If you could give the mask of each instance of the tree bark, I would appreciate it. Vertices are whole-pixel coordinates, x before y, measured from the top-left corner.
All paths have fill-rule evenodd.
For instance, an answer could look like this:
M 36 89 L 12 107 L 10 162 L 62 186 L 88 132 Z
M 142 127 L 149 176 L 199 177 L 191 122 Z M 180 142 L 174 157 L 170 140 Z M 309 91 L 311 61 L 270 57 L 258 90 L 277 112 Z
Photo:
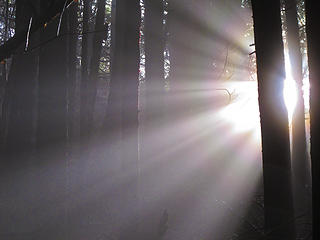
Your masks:
M 37 173 L 37 184 L 35 196 L 38 207 L 34 212 L 38 220 L 39 227 L 38 236 L 34 239 L 65 239 L 66 213 L 66 155 L 67 133 L 67 89 L 68 85 L 67 70 L 67 50 L 68 38 L 66 34 L 67 28 L 67 16 L 64 14 L 61 24 L 61 33 L 60 37 L 42 46 L 40 50 L 39 73 L 39 85 L 38 92 L 39 96 L 38 105 L 37 148 L 38 160 L 35 166 Z M 59 19 L 57 19 L 40 32 L 41 42 L 45 42 L 49 39 L 56 35 Z M 48 5 L 43 0 L 40 5 L 42 12 L 47 12 Z
M 153 92 L 157 93 L 158 91 L 162 91 L 164 87 L 164 27 L 163 23 L 164 15 L 164 8 L 162 0 L 155 1 L 149 0 L 145 2 L 145 49 L 146 61 L 145 65 L 146 71 L 146 81 L 147 87 L 152 96 Z
M 302 215 L 310 205 L 308 199 L 311 181 L 308 169 L 308 160 L 305 125 L 305 112 L 303 94 L 303 77 L 302 56 L 301 52 L 299 28 L 297 14 L 297 0 L 285 0 L 285 10 L 287 33 L 287 42 L 291 68 L 291 74 L 296 84 L 297 90 L 297 101 L 292 118 L 292 146 L 291 150 L 293 178 L 293 187 L 295 210 L 295 215 Z M 297 235 L 303 234 L 303 224 L 299 224 L 307 221 L 308 215 L 297 220 Z
M 145 117 L 151 121 L 162 115 L 162 112 L 159 108 L 163 103 L 164 85 L 165 87 L 164 76 L 164 28 L 163 24 L 164 14 L 163 15 L 164 9 L 163 2 L 164 1 L 160 0 L 155 1 L 149 0 L 145 2 L 145 10 L 146 8 L 145 17 L 145 61 L 146 83 L 147 88 L 146 91 L 146 105 L 147 109 L 146 114 L 148 115 Z
M 289 54 L 293 79 L 296 83 L 297 89 L 297 102 L 295 110 L 293 115 L 292 126 L 292 154 L 293 172 L 298 184 L 301 186 L 306 187 L 308 184 L 307 169 L 307 161 L 306 138 L 305 126 L 304 105 L 303 93 L 302 89 L 303 85 L 302 66 L 302 55 L 300 49 L 300 42 L 299 29 L 297 17 L 296 0 L 285 0 L 286 9 L 287 37 Z
M 92 55 L 90 65 L 90 72 L 88 80 L 87 93 L 88 91 L 87 100 L 85 103 L 85 107 L 88 117 L 88 127 L 90 130 L 89 135 L 93 128 L 93 122 L 95 102 L 97 94 L 97 84 L 99 75 L 100 63 L 101 52 L 103 39 L 107 38 L 107 34 L 108 28 L 105 22 L 105 8 L 106 0 L 98 0 L 97 4 L 98 6 L 94 31 L 93 41 L 92 50 L 93 48 Z
M 295 234 L 293 204 L 292 194 L 290 150 L 287 111 L 284 103 L 283 94 L 283 88 L 285 76 L 283 46 L 281 30 L 280 5 L 280 1 L 264 1 L 252 0 L 255 44 L 256 48 L 259 103 L 261 128 L 264 187 L 265 227 L 266 235 L 272 239 L 295 239 Z
M 67 14 L 68 20 L 68 31 L 70 34 L 68 37 L 68 69 L 67 67 L 68 73 L 68 93 L 67 91 L 68 99 L 68 129 L 69 135 L 68 133 L 70 143 L 74 143 L 76 139 L 76 136 L 74 123 L 76 102 L 75 98 L 76 98 L 77 71 L 77 59 L 78 29 L 78 14 L 77 16 L 78 8 L 78 4 L 73 4 L 68 10 Z
M 307 0 L 306 3 L 306 27 L 307 35 L 308 53 L 309 75 L 311 89 L 310 90 L 310 123 L 311 145 L 311 155 L 312 177 L 312 190 L 313 212 L 313 219 L 312 223 L 313 229 L 313 239 L 320 239 L 320 231 L 319 227 L 320 221 L 320 196 L 319 192 L 320 182 L 320 151 L 319 147 L 320 139 L 320 127 L 319 129 L 320 115 L 319 101 L 320 91 L 320 59 L 319 55 L 320 51 L 320 31 L 319 27 L 320 21 L 320 17 L 319 13 L 320 9 L 317 1 Z
M 109 106 L 115 110 L 120 110 L 120 114 L 121 140 L 120 147 L 117 151 L 121 150 L 121 156 L 122 168 L 121 172 L 122 180 L 121 197 L 120 224 L 120 240 L 133 239 L 138 239 L 138 194 L 138 125 L 138 87 L 139 65 L 139 39 L 140 17 L 140 6 L 138 0 L 120 0 L 116 1 L 115 32 L 113 47 L 114 49 L 112 62 L 111 85 L 113 92 L 110 92 L 110 99 L 120 97 L 120 102 L 113 102 L 114 106 Z M 130 179 L 125 178 L 124 173 L 129 173 Z
M 0 232 L 10 232 L 10 230 L 16 233 L 26 232 L 34 230 L 35 226 L 33 216 L 28 216 L 28 212 L 32 211 L 32 206 L 26 203 L 32 201 L 32 194 L 30 194 L 32 187 L 32 163 L 35 147 L 35 117 L 37 76 L 38 68 L 38 52 L 34 52 L 24 54 L 20 56 L 14 56 L 12 62 L 6 92 L 7 90 L 5 101 L 7 105 L 3 113 L 6 119 L 5 126 L 6 130 L 4 151 L 5 153 L 2 159 L 1 182 L 5 184 L 0 186 L 1 192 L 1 198 L 6 204 L 1 207 L 1 228 Z M 16 0 L 16 27 L 18 31 L 26 26 L 29 22 L 30 17 L 34 14 L 22 0 Z M 11 221 L 15 222 L 14 227 L 9 226 L 13 224 Z
M 66 14 L 67 20 L 67 26 L 69 34 L 67 40 L 67 76 L 66 117 L 66 129 L 67 133 L 66 140 L 66 211 L 66 229 L 68 229 L 65 236 L 67 240 L 73 238 L 74 227 L 78 219 L 74 212 L 79 210 L 77 207 L 78 199 L 72 193 L 77 192 L 79 181 L 78 173 L 80 172 L 78 168 L 79 160 L 75 159 L 77 155 L 75 154 L 78 141 L 78 135 L 76 129 L 76 121 L 77 117 L 76 112 L 76 102 L 77 93 L 76 95 L 77 81 L 77 48 L 79 35 L 78 34 L 78 4 L 73 4 L 68 10 Z
M 89 96 L 88 90 L 89 80 L 89 67 L 90 63 L 89 59 L 89 36 L 88 31 L 89 33 L 90 6 L 89 1 L 84 1 L 83 16 L 82 42 L 81 65 L 81 79 L 80 92 L 81 96 L 80 105 L 80 135 L 82 147 L 82 150 L 86 151 L 89 137 L 90 130 L 89 123 L 89 113 L 86 107 Z
M 161 130 L 164 129 L 164 100 L 165 90 L 164 67 L 164 49 L 165 39 L 163 22 L 164 18 L 164 5 L 162 0 L 148 0 L 144 2 L 145 11 L 144 20 L 145 25 L 144 29 L 145 65 L 145 75 L 146 87 L 145 92 L 146 96 L 145 101 L 145 107 L 142 111 L 143 120 L 142 124 L 141 145 L 141 166 L 153 166 L 155 151 L 154 153 L 155 146 L 162 147 L 163 136 L 161 134 Z M 141 223 L 141 239 L 152 239 L 157 240 L 161 237 L 158 233 L 158 226 L 160 217 L 163 210 L 158 201 L 155 201 L 160 195 L 157 188 L 155 182 L 160 177 L 159 169 L 143 167 L 141 171 L 140 191 L 141 199 L 141 206 L 145 206 L 140 210 L 147 209 L 151 210 L 145 211 Z
M 7 65 L 6 61 L 1 61 L 0 66 L 0 137 L 0 152 L 3 151 L 4 145 L 4 138 L 5 132 L 3 123 L 5 118 L 3 117 L 5 106 L 5 100 L 4 102 L 6 89 L 7 81 Z M 4 8 L 5 8 L 3 19 L 4 28 L 2 30 L 3 42 L 0 43 L 2 44 L 6 41 L 8 37 L 9 27 L 9 0 L 5 0 Z

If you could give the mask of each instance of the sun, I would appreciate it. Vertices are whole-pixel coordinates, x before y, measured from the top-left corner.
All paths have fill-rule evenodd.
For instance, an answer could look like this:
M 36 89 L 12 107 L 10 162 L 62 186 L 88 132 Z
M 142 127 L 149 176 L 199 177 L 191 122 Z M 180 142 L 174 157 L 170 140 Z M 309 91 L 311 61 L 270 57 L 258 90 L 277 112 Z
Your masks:
M 231 101 L 228 105 L 221 109 L 220 114 L 221 117 L 231 124 L 232 129 L 236 133 L 251 132 L 258 135 L 259 133 L 260 122 L 259 115 L 258 98 L 257 81 L 239 81 L 239 82 L 231 82 L 228 89 L 232 89 L 233 95 Z
M 297 100 L 297 87 L 295 81 L 292 76 L 291 72 L 291 68 L 290 59 L 288 54 L 286 50 L 285 53 L 285 62 L 286 78 L 284 82 L 284 86 L 283 93 L 285 104 L 287 108 L 288 114 L 289 123 L 290 125 L 292 121 L 292 117 L 296 106 Z
M 260 129 L 260 123 L 258 101 L 258 89 L 256 81 L 236 81 L 228 84 L 229 91 L 233 93 L 232 101 L 220 111 L 220 116 L 228 122 L 230 123 L 235 133 L 247 132 L 251 132 L 258 136 Z M 288 117 L 289 125 L 291 125 L 293 115 L 297 101 L 297 88 L 294 80 L 291 73 L 291 68 L 289 58 L 287 53 L 285 53 L 285 60 L 286 78 L 284 81 L 284 85 L 283 94 L 284 100 L 288 113 Z

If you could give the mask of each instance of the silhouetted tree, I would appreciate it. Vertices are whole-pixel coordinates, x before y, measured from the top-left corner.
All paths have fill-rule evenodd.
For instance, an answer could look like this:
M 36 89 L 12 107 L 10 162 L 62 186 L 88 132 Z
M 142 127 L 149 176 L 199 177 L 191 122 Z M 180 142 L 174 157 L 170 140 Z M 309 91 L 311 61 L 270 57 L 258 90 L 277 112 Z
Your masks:
M 77 156 L 74 154 L 74 150 L 77 145 L 78 135 L 76 129 L 76 106 L 77 70 L 77 61 L 78 33 L 78 28 L 79 24 L 78 19 L 78 4 L 73 4 L 66 13 L 67 21 L 68 36 L 67 43 L 67 82 L 66 111 L 67 119 L 66 123 L 67 137 L 66 160 L 66 221 L 66 228 L 68 229 L 66 232 L 66 239 L 70 239 L 70 236 L 72 236 L 72 227 L 78 219 L 76 215 L 71 210 L 75 202 L 76 197 L 74 197 L 72 193 L 77 189 L 79 183 L 78 170 L 75 166 L 71 164 L 72 160 Z
M 6 122 L 5 117 L 6 117 L 5 110 L 6 109 L 5 104 L 5 97 L 7 82 L 7 76 L 8 70 L 7 72 L 8 66 L 7 61 L 3 60 L 0 64 L 0 137 L 0 151 L 2 151 L 4 147 L 5 133 L 6 131 L 4 122 L 5 123 Z M 10 25 L 9 16 L 9 0 L 3 0 L 0 5 L 2 5 L 2 8 L 0 8 L 0 19 L 1 23 L 5 26 L 1 29 L 0 35 L 1 37 L 0 41 L 2 45 L 5 42 L 9 36 Z
M 145 79 L 146 85 L 145 94 L 145 106 L 142 110 L 143 121 L 141 127 L 142 131 L 141 138 L 141 157 L 140 161 L 142 166 L 153 166 L 155 146 L 159 147 L 162 146 L 163 137 L 160 133 L 164 126 L 164 103 L 165 93 L 164 62 L 165 39 L 164 30 L 164 4 L 162 0 L 148 0 L 144 2 L 145 11 L 144 20 L 144 38 L 145 60 Z M 159 195 L 158 188 L 152 187 L 156 179 L 160 179 L 159 168 L 152 167 L 150 168 L 143 168 L 141 171 L 140 192 L 142 201 L 141 204 L 144 215 L 141 224 L 141 239 L 152 239 L 156 240 L 160 238 L 157 230 L 159 218 L 162 210 L 158 201 L 154 201 L 156 195 Z M 143 211 L 143 209 L 151 209 L 148 211 Z
M 82 30 L 82 44 L 81 51 L 82 49 L 81 58 L 81 79 L 80 92 L 81 96 L 80 111 L 80 133 L 81 141 L 83 145 L 82 150 L 86 152 L 88 148 L 84 147 L 88 144 L 89 135 L 90 131 L 89 122 L 89 111 L 87 107 L 87 103 L 89 96 L 88 90 L 89 80 L 89 73 L 90 59 L 89 55 L 91 51 L 89 38 L 90 34 L 88 34 L 89 30 L 90 22 L 89 24 L 90 16 L 91 11 L 90 6 L 91 5 L 89 1 L 83 1 L 83 7 Z
M 146 110 L 147 120 L 153 121 L 161 117 L 160 107 L 163 102 L 164 84 L 165 86 L 164 77 L 164 27 L 163 23 L 164 17 L 164 6 L 162 0 L 153 1 L 151 0 L 146 0 L 145 3 L 145 46 L 145 61 L 146 83 L 147 87 L 146 92 L 147 101 L 146 104 L 147 109 Z M 156 108 L 156 112 L 154 111 Z
M 104 161 L 100 161 L 99 157 L 94 151 L 96 147 L 92 143 L 93 131 L 95 127 L 94 122 L 95 106 L 97 94 L 98 81 L 100 70 L 102 43 L 104 39 L 106 39 L 108 31 L 108 26 L 105 20 L 106 7 L 106 0 L 98 0 L 96 5 L 97 9 L 95 17 L 95 24 L 92 38 L 86 40 L 88 59 L 85 63 L 87 66 L 83 65 L 82 68 L 87 68 L 86 73 L 82 70 L 83 76 L 81 90 L 81 110 L 82 120 L 81 125 L 82 143 L 81 151 L 83 154 L 79 157 L 83 158 L 83 169 L 84 176 L 83 186 L 85 186 L 83 195 L 85 199 L 86 192 L 90 189 L 90 184 L 92 180 L 101 176 L 97 173 L 92 175 L 92 172 L 96 171 L 93 166 L 106 167 Z M 107 217 L 103 214 L 99 214 L 100 209 L 106 208 L 108 196 L 103 189 L 101 189 L 103 197 L 95 199 L 95 198 L 90 202 L 90 206 L 83 206 L 85 209 L 85 216 L 92 221 L 99 221 L 103 222 Z M 87 228 L 94 229 L 97 231 L 103 231 L 103 229 L 98 230 L 98 226 L 95 228 L 88 223 Z M 106 174 L 107 169 L 101 173 Z
M 251 0 L 252 4 L 254 25 L 254 31 L 257 61 L 257 71 L 258 83 L 259 103 L 261 127 L 264 187 L 265 230 L 270 239 L 295 239 L 295 233 L 292 192 L 291 179 L 291 173 L 290 150 L 287 111 L 284 103 L 283 94 L 283 88 L 285 76 L 283 46 L 281 30 L 280 5 L 280 1 L 263 1 Z
M 308 160 L 305 125 L 305 114 L 303 94 L 303 79 L 302 56 L 300 42 L 300 37 L 297 12 L 297 0 L 285 0 L 286 33 L 289 57 L 291 66 L 291 74 L 296 84 L 297 90 L 297 101 L 292 118 L 292 154 L 293 185 L 295 204 L 295 211 L 297 216 L 305 212 L 308 207 L 307 204 L 307 199 L 310 182 L 310 178 L 308 174 Z M 304 225 L 297 221 L 297 234 L 299 235 Z M 305 216 L 300 219 L 306 222 L 306 218 Z
M 7 224 L 12 222 L 4 220 L 5 219 L 13 219 L 16 221 L 15 232 L 26 231 L 27 226 L 34 229 L 33 218 L 28 216 L 28 211 L 31 211 L 32 207 L 26 203 L 32 200 L 32 196 L 24 193 L 24 189 L 28 189 L 32 188 L 32 181 L 30 172 L 35 148 L 35 144 L 34 140 L 35 134 L 35 114 L 37 77 L 38 67 L 38 55 L 36 51 L 34 52 L 16 55 L 13 58 L 11 67 L 6 91 L 5 108 L 6 122 L 4 122 L 6 130 L 5 139 L 5 154 L 1 161 L 3 165 L 1 173 L 1 182 L 6 184 L 0 187 L 3 194 L 1 199 L 8 204 L 1 206 L 1 212 L 4 221 L 0 221 L 5 230 L 11 228 Z M 30 18 L 37 14 L 33 8 L 28 5 L 22 0 L 16 0 L 16 31 L 21 31 L 29 25 Z M 26 46 L 22 46 L 19 49 L 22 53 Z M 20 168 L 23 174 L 19 173 Z M 31 39 L 36 42 L 36 38 Z
M 92 55 L 90 63 L 90 70 L 87 88 L 87 100 L 82 104 L 85 104 L 84 109 L 87 109 L 88 121 L 88 127 L 92 130 L 93 119 L 95 102 L 97 94 L 97 84 L 99 75 L 100 67 L 100 60 L 103 40 L 106 39 L 107 35 L 108 27 L 105 21 L 105 10 L 106 0 L 97 0 L 97 7 L 96 20 L 92 45 Z
M 78 29 L 78 4 L 73 4 L 67 12 L 68 22 L 68 32 L 70 33 L 68 37 L 68 65 L 67 63 L 68 71 L 68 119 L 69 143 L 74 142 L 76 137 L 74 125 L 75 110 L 76 104 L 76 95 L 77 73 L 77 59 Z
M 37 144 L 38 160 L 36 164 L 37 174 L 37 191 L 35 194 L 37 203 L 40 207 L 33 213 L 37 216 L 42 233 L 38 238 L 57 239 L 62 239 L 66 236 L 64 227 L 66 223 L 65 207 L 66 199 L 66 154 L 67 132 L 67 89 L 68 85 L 67 70 L 67 52 L 68 38 L 66 33 L 67 29 L 67 15 L 63 14 L 61 23 L 60 36 L 52 41 L 46 42 L 56 35 L 60 17 L 56 19 L 40 32 L 40 39 L 42 43 L 48 42 L 40 47 L 39 66 L 38 109 Z M 45 1 L 41 1 L 40 7 L 42 12 L 47 12 L 50 5 Z
M 307 159 L 306 138 L 305 127 L 304 104 L 303 93 L 302 88 L 303 84 L 302 79 L 303 79 L 302 60 L 302 54 L 301 54 L 299 30 L 297 15 L 297 11 L 296 0 L 286 0 L 285 3 L 286 23 L 287 27 L 287 38 L 289 55 L 290 59 L 292 75 L 296 83 L 297 89 L 297 102 L 295 110 L 293 115 L 292 130 L 292 158 L 293 168 L 294 174 L 297 179 L 297 183 L 305 187 L 308 183 L 307 172 Z
M 320 52 L 320 32 L 319 25 L 320 21 L 319 4 L 317 1 L 306 0 L 306 25 L 307 37 L 308 53 L 309 75 L 311 89 L 310 90 L 310 119 L 311 149 L 312 180 L 312 190 L 313 212 L 313 239 L 320 239 L 320 231 L 319 227 L 320 221 L 320 196 L 319 192 L 320 180 L 320 151 L 319 147 L 320 139 L 320 127 L 319 129 L 320 115 L 319 101 L 320 91 Z
M 119 239 L 138 239 L 138 179 L 138 87 L 139 65 L 139 39 L 140 17 L 140 5 L 138 0 L 118 0 L 112 14 L 115 14 L 114 30 L 112 40 L 111 77 L 108 106 L 103 132 L 108 143 L 111 143 L 107 158 L 113 161 L 121 161 L 121 191 L 121 201 L 118 201 L 120 228 Z M 130 178 L 124 178 L 123 172 L 129 174 Z

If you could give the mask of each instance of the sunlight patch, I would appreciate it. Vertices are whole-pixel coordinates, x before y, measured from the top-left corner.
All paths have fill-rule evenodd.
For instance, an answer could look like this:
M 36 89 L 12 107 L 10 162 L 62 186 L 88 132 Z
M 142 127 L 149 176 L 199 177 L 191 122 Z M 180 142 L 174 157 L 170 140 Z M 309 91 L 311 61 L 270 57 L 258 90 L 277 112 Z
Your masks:
M 259 114 L 258 100 L 257 83 L 254 81 L 247 81 L 245 82 L 235 82 L 230 85 L 230 88 L 232 88 L 232 93 L 231 100 L 227 106 L 222 109 L 220 113 L 223 119 L 224 119 L 231 124 L 234 132 L 238 133 L 249 132 L 255 132 L 258 136 L 260 127 Z
M 287 51 L 285 51 L 285 62 L 286 78 L 284 82 L 284 87 L 283 92 L 285 104 L 288 112 L 289 125 L 292 121 L 292 118 L 297 101 L 297 89 L 295 81 L 292 76 L 291 70 L 291 66 L 289 57 Z

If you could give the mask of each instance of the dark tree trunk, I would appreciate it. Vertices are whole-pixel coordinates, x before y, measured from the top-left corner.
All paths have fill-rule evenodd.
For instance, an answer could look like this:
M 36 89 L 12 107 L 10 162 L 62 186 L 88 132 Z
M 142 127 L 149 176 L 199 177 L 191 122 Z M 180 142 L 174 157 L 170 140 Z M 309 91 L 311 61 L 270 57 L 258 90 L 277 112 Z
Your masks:
M 33 217 L 27 215 L 33 209 L 27 202 L 32 201 L 32 195 L 30 191 L 32 188 L 31 169 L 32 159 L 35 148 L 35 144 L 34 140 L 35 134 L 35 116 L 36 96 L 35 92 L 37 83 L 38 59 L 38 54 L 36 50 L 33 52 L 14 56 L 10 72 L 7 86 L 6 103 L 5 122 L 6 131 L 5 148 L 4 147 L 5 154 L 2 159 L 1 183 L 6 183 L 0 186 L 1 192 L 1 198 L 6 204 L 1 207 L 1 228 L 0 232 L 5 231 L 18 233 L 31 231 L 35 228 Z M 33 11 L 21 0 L 16 0 L 16 28 L 18 32 L 29 23 L 30 17 L 33 17 Z M 15 222 L 14 227 L 10 226 Z
M 310 86 L 311 86 L 310 93 L 310 117 L 311 125 L 310 129 L 311 135 L 311 154 L 312 176 L 312 196 L 313 206 L 313 239 L 320 239 L 320 227 L 319 229 L 320 221 L 320 196 L 319 192 L 320 182 L 320 151 L 319 147 L 320 139 L 320 126 L 319 128 L 320 116 L 319 100 L 320 92 L 320 54 L 320 44 L 319 46 L 320 38 L 320 34 L 319 23 L 320 25 L 319 3 L 316 1 L 306 0 L 306 23 L 308 51 L 309 72 Z
M 75 125 L 74 127 L 75 122 L 76 100 L 76 95 L 77 73 L 77 59 L 78 29 L 78 14 L 77 16 L 78 8 L 78 4 L 74 4 L 67 10 L 68 18 L 68 32 L 71 33 L 68 37 L 68 63 L 67 67 L 68 75 L 68 89 L 67 93 L 68 99 L 67 97 L 68 105 L 68 131 L 69 145 L 74 143 L 76 140 Z
M 88 117 L 88 127 L 92 132 L 93 126 L 93 122 L 95 102 L 97 94 L 97 84 L 99 75 L 100 63 L 102 44 L 103 39 L 106 39 L 107 35 L 108 28 L 105 22 L 105 8 L 106 0 L 98 0 L 97 5 L 98 9 L 97 10 L 96 21 L 94 31 L 93 41 L 92 54 L 90 65 L 90 72 L 88 82 L 87 91 L 88 93 L 84 108 L 86 110 Z
M 122 178 L 121 199 L 120 222 L 120 240 L 133 239 L 138 239 L 138 194 L 138 104 L 139 48 L 140 9 L 139 0 L 118 0 L 116 3 L 115 29 L 114 48 L 112 63 L 112 73 L 110 99 L 111 100 L 117 96 L 121 98 L 120 102 L 109 102 L 115 106 L 109 106 L 115 110 L 121 105 L 121 120 L 120 124 L 121 128 L 121 145 L 120 143 L 122 168 L 121 173 Z M 130 177 L 124 178 L 125 171 Z
M 300 186 L 306 187 L 308 183 L 307 170 L 307 161 L 306 138 L 305 126 L 304 105 L 303 93 L 302 88 L 303 84 L 302 67 L 302 55 L 300 49 L 300 42 L 299 29 L 297 15 L 296 0 L 286 0 L 285 3 L 286 7 L 286 11 L 287 37 L 289 54 L 293 78 L 296 83 L 297 89 L 297 103 L 293 117 L 292 128 L 292 156 L 293 170 L 294 176 Z
M 152 97 L 153 93 L 161 93 L 164 88 L 164 27 L 163 23 L 164 15 L 164 10 L 163 1 L 159 0 L 155 1 L 149 0 L 145 2 L 145 49 L 146 61 L 145 65 L 147 90 L 151 94 L 146 97 L 151 100 L 155 98 Z
M 5 125 L 6 120 L 5 122 L 6 117 L 5 114 L 6 104 L 5 100 L 7 81 L 7 69 L 8 65 L 6 60 L 4 60 L 0 62 L 0 112 L 0 152 L 2 155 L 4 148 L 4 144 L 6 132 Z M 9 19 L 9 0 L 5 0 L 5 15 L 4 22 L 5 26 L 3 30 L 3 37 L 4 41 L 8 39 L 9 22 L 8 17 Z
M 9 77 L 8 96 L 9 107 L 8 116 L 8 125 L 6 145 L 6 149 L 8 153 L 18 153 L 24 150 L 31 150 L 32 137 L 33 129 L 34 117 L 33 113 L 35 105 L 35 94 L 37 71 L 37 65 L 38 59 L 37 52 L 36 52 L 16 56 L 14 57 Z M 31 17 L 33 17 L 33 12 L 25 6 L 25 1 L 16 1 L 16 17 L 17 31 L 21 30 L 28 24 Z
M 304 106 L 303 92 L 302 88 L 303 84 L 302 54 L 301 53 L 299 28 L 297 14 L 297 0 L 285 0 L 285 9 L 287 32 L 287 39 L 289 55 L 291 67 L 291 73 L 294 81 L 295 81 L 297 89 L 297 103 L 292 118 L 292 154 L 293 186 L 295 205 L 295 214 L 300 215 L 305 212 L 309 205 L 309 199 L 307 199 L 310 183 L 310 177 L 308 169 L 308 159 L 306 139 Z M 307 221 L 306 217 L 303 217 L 297 220 L 297 235 L 303 234 L 303 222 Z
M 77 161 L 75 153 L 78 141 L 78 135 L 76 131 L 76 101 L 77 93 L 76 95 L 77 77 L 77 59 L 78 29 L 78 4 L 73 4 L 66 13 L 66 15 L 68 22 L 67 28 L 69 33 L 67 41 L 67 81 L 66 112 L 67 110 L 66 117 L 67 144 L 66 153 L 66 224 L 66 239 L 72 239 L 73 227 L 78 219 L 73 212 L 78 211 L 77 204 L 80 201 L 71 193 L 77 192 L 79 180 L 78 171 L 78 165 L 79 161 Z
M 123 220 L 122 213 L 123 203 L 126 201 L 122 195 L 125 191 L 121 184 L 122 171 L 121 167 L 122 165 L 121 158 L 123 150 L 122 147 L 122 107 L 123 97 L 122 93 L 123 81 L 121 77 L 122 71 L 125 67 L 122 63 L 124 55 L 123 50 L 118 44 L 121 44 L 124 39 L 124 29 L 122 25 L 116 24 L 116 19 L 118 19 L 116 8 L 118 5 L 118 1 L 112 1 L 111 26 L 111 34 L 112 38 L 111 43 L 111 76 L 106 113 L 103 122 L 99 136 L 99 145 L 101 144 L 102 148 L 101 152 L 102 158 L 99 162 L 97 157 L 97 160 L 99 169 L 98 176 L 105 176 L 107 170 L 108 174 L 108 178 L 103 181 L 103 187 L 99 190 L 105 200 L 103 205 L 116 211 L 115 215 L 120 221 L 115 226 L 111 218 L 107 224 L 113 226 L 108 231 L 114 232 L 115 236 L 119 235 L 118 229 L 120 228 Z M 114 187 L 114 184 L 117 188 L 112 191 L 106 191 L 107 187 Z M 120 179 L 115 184 L 113 181 L 113 179 Z
M 167 101 L 171 103 L 167 109 L 170 121 L 176 121 L 185 117 L 191 109 L 191 105 L 192 105 L 188 99 L 187 90 L 190 90 L 191 83 L 196 77 L 196 71 L 197 67 L 192 63 L 195 56 L 201 54 L 196 50 L 192 41 L 186 41 L 186 39 L 190 39 L 200 33 L 195 29 L 196 21 L 193 19 L 195 15 L 191 15 L 190 8 L 191 1 L 189 0 L 182 4 L 179 0 L 169 1 L 168 22 L 168 29 L 169 33 L 168 46 L 170 54 L 170 71 L 169 76 L 170 88 Z
M 2 62 L 0 65 L 0 152 L 2 153 L 4 149 L 5 133 L 6 132 L 5 125 L 5 117 L 6 119 L 5 112 L 6 107 L 5 100 L 6 93 L 7 79 L 7 66 L 6 62 Z
M 260 118 L 261 124 L 264 189 L 265 225 L 266 235 L 272 239 L 295 239 L 295 233 L 291 178 L 291 173 L 290 150 L 287 111 L 284 103 L 283 94 L 283 88 L 285 76 L 283 46 L 281 31 L 280 6 L 280 1 L 262 1 L 252 0 L 252 4 L 254 25 L 254 31 L 257 61 L 257 69 L 259 100 Z
M 145 26 L 144 30 L 145 62 L 146 91 L 145 108 L 143 112 L 143 117 L 141 143 L 142 147 L 141 152 L 141 166 L 152 166 L 151 168 L 143 167 L 141 170 L 140 193 L 142 200 L 141 204 L 144 209 L 150 209 L 149 211 L 145 211 L 141 223 L 141 239 L 152 239 L 157 240 L 161 237 L 158 233 L 158 226 L 163 208 L 159 201 L 155 201 L 161 194 L 155 186 L 156 179 L 160 179 L 159 168 L 154 167 L 155 148 L 157 147 L 161 148 L 163 139 L 161 132 L 164 128 L 164 98 L 165 90 L 164 67 L 164 26 L 163 22 L 164 18 L 164 5 L 162 0 L 149 0 L 144 1 L 145 11 L 145 19 L 144 17 Z
M 105 146 L 102 152 L 103 154 L 103 161 L 107 169 L 110 169 L 109 180 L 119 178 L 122 174 L 122 163 L 121 154 L 123 150 L 122 147 L 122 105 L 123 100 L 122 97 L 122 90 L 123 82 L 121 76 L 121 63 L 123 56 L 123 51 L 118 44 L 121 44 L 123 39 L 123 28 L 116 24 L 118 18 L 116 8 L 118 5 L 118 1 L 112 1 L 112 19 L 111 26 L 112 30 L 111 37 L 112 35 L 111 58 L 111 76 L 109 88 L 108 100 L 106 112 L 101 131 L 101 144 Z M 121 181 L 117 181 L 116 186 L 121 189 L 110 192 L 102 190 L 104 195 L 111 207 L 117 211 L 116 217 L 120 219 L 120 214 L 122 214 L 122 208 L 125 201 L 123 198 L 122 193 L 126 191 L 122 188 Z M 120 221 L 115 227 L 117 228 L 121 227 L 122 222 Z M 119 235 L 118 230 L 115 235 Z M 115 231 L 114 228 L 111 230 Z
M 159 109 L 163 103 L 164 85 L 165 87 L 164 76 L 164 28 L 163 24 L 164 14 L 163 15 L 164 10 L 163 1 L 159 0 L 155 1 L 149 0 L 145 2 L 145 10 L 146 8 L 145 16 L 145 57 L 146 87 L 147 85 L 146 94 L 146 105 L 147 109 L 146 114 L 147 122 L 148 120 L 152 121 L 155 120 L 162 115 L 162 111 Z
M 66 155 L 67 133 L 67 89 L 68 85 L 67 70 L 67 50 L 68 38 L 66 34 L 67 28 L 67 16 L 64 14 L 61 24 L 61 35 L 56 39 L 41 46 L 39 63 L 38 114 L 37 142 L 38 160 L 35 166 L 38 172 L 37 179 L 37 189 L 35 196 L 38 208 L 34 212 L 39 222 L 39 235 L 34 239 L 65 239 L 66 211 Z M 49 39 L 56 35 L 59 19 L 57 18 L 52 22 L 40 33 L 41 42 L 45 42 Z M 41 1 L 41 11 L 47 11 L 48 6 L 45 1 Z
M 78 167 L 77 178 L 78 182 L 76 183 L 79 190 L 79 194 L 78 198 L 84 199 L 87 189 L 87 180 L 86 169 L 88 162 L 90 150 L 89 144 L 90 138 L 89 113 L 91 111 L 87 109 L 87 104 L 89 93 L 88 89 L 89 83 L 89 76 L 90 54 L 90 45 L 91 41 L 90 40 L 91 34 L 87 33 L 90 31 L 90 22 L 89 24 L 91 10 L 90 7 L 91 6 L 90 1 L 86 0 L 83 3 L 82 31 L 81 54 L 81 62 L 80 99 L 80 130 L 78 158 Z M 80 210 L 76 214 L 78 219 L 80 223 L 83 222 L 88 223 L 86 216 L 89 214 L 84 205 L 80 205 Z
M 82 150 L 88 149 L 87 148 L 90 130 L 89 123 L 89 113 L 86 107 L 89 96 L 88 88 L 89 82 L 89 63 L 90 65 L 89 56 L 89 35 L 88 33 L 90 29 L 89 27 L 90 9 L 90 5 L 89 1 L 84 1 L 83 16 L 82 42 L 81 65 L 81 70 L 80 101 L 80 135 L 82 146 Z
M 81 66 L 87 69 L 89 73 L 83 73 L 81 89 L 81 113 L 82 117 L 81 128 L 81 139 L 82 143 L 80 151 L 81 153 L 83 172 L 82 172 L 84 179 L 81 188 L 83 188 L 82 197 L 84 200 L 90 191 L 91 185 L 97 179 L 105 179 L 101 176 L 105 176 L 108 166 L 104 165 L 104 162 L 100 160 L 97 151 L 103 144 L 99 141 L 94 141 L 95 132 L 94 131 L 95 127 L 94 123 L 95 106 L 98 87 L 98 82 L 100 66 L 100 61 L 103 39 L 106 39 L 108 30 L 107 25 L 105 22 L 105 10 L 106 0 L 97 0 L 97 6 L 96 19 L 92 41 L 88 41 L 86 44 L 90 51 L 90 61 L 86 62 L 87 66 Z M 93 225 L 92 222 L 96 223 L 99 222 L 107 225 L 112 223 L 108 222 L 108 213 L 102 211 L 101 209 L 108 209 L 108 197 L 105 188 L 101 187 L 98 191 L 101 197 L 90 196 L 91 201 L 83 206 L 83 213 L 86 217 L 86 230 L 84 234 L 89 238 L 98 234 L 99 233 L 109 231 L 102 225 Z M 107 181 L 99 180 L 99 185 L 107 186 Z

